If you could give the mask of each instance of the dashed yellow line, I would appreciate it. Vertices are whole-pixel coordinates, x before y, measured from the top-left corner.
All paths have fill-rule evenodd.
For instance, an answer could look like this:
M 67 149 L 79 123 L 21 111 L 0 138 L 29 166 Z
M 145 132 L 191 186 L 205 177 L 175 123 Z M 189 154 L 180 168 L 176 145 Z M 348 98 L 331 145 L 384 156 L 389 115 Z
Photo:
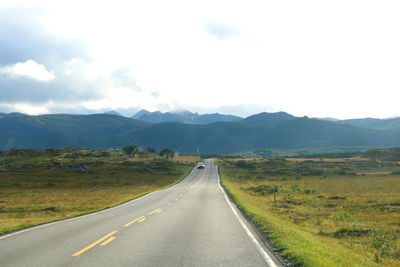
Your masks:
M 155 213 L 159 213 L 163 211 L 159 208 L 153 211 L 148 213 L 148 215 L 151 215 Z
M 176 198 L 176 201 L 180 199 Z
M 94 247 L 99 244 L 101 245 L 99 246 L 105 246 L 111 242 L 116 239 L 116 237 L 111 235 L 113 235 L 119 231 L 116 230 L 114 231 L 113 231 L 96 241 L 79 251 L 73 254 L 72 256 L 78 256 Z M 135 219 L 124 225 L 124 227 L 127 227 L 136 222 L 142 222 L 146 220 L 146 216 L 142 216 L 140 217 Z M 199 180 L 196 183 L 189 187 L 189 189 L 190 189 L 196 186 L 201 182 L 204 177 L 206 169 L 207 168 L 205 168 L 203 173 Z M 148 215 L 151 215 L 157 213 L 161 213 L 162 209 L 159 208 L 155 210 L 148 213 Z M 178 196 L 182 197 L 186 190 L 185 190 Z M 168 204 L 170 207 L 172 204 L 170 201 Z M 176 198 L 176 202 L 180 199 Z
M 104 246 L 111 242 L 112 241 L 117 237 L 113 236 L 111 237 L 99 245 L 100 246 Z
M 116 230 L 111 232 L 105 236 L 101 238 L 95 242 L 86 247 L 72 255 L 73 256 L 78 256 L 92 248 L 98 244 L 102 242 L 106 239 L 113 235 L 114 234 L 118 232 L 118 230 L 117 232 Z
M 143 219 L 145 219 L 145 216 L 142 216 L 138 218 L 133 220 L 130 222 L 124 225 L 124 227 L 127 227 L 134 223 Z
M 200 177 L 199 181 L 198 181 L 194 184 L 189 187 L 189 189 L 191 189 L 197 186 L 202 180 L 203 179 L 206 172 L 207 167 L 206 167 L 203 172 L 202 176 Z

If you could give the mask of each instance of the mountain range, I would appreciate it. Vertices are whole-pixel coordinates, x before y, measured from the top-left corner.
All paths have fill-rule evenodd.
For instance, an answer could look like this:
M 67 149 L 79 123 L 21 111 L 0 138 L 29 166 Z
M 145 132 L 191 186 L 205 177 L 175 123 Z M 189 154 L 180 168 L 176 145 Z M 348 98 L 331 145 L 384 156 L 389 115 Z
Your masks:
M 357 119 L 339 120 L 337 121 L 338 123 L 354 125 L 355 126 L 371 129 L 384 130 L 399 130 L 400 132 L 400 118 L 383 119 L 369 118 L 366 118 L 362 119 Z
M 228 121 L 236 121 L 244 119 L 238 116 L 230 115 L 226 115 L 217 113 L 200 115 L 197 113 L 193 113 L 187 110 L 175 111 L 162 113 L 161 111 L 150 112 L 146 110 L 141 110 L 130 118 L 135 119 L 153 123 L 168 122 L 175 122 L 191 124 L 208 124 L 217 122 Z
M 400 131 L 398 127 L 399 119 L 379 120 L 380 119 L 361 121 L 356 120 L 336 121 L 303 117 L 296 117 L 284 112 L 256 114 L 243 119 L 238 117 L 218 114 L 211 114 L 211 123 L 205 123 L 210 116 L 198 115 L 204 123 L 194 123 L 197 119 L 188 119 L 190 122 L 151 122 L 145 121 L 146 116 L 155 113 L 162 116 L 167 113 L 156 112 L 148 113 L 144 111 L 137 114 L 141 120 L 123 117 L 117 114 L 70 115 L 62 114 L 31 116 L 18 113 L 0 114 L 0 150 L 15 148 L 84 147 L 103 149 L 122 146 L 128 144 L 137 144 L 144 147 L 152 147 L 158 150 L 167 147 L 177 150 L 183 154 L 197 154 L 210 153 L 225 154 L 242 152 L 260 148 L 283 149 L 316 148 L 336 148 L 383 147 L 400 146 Z M 174 114 L 181 118 L 191 118 L 188 112 L 168 113 L 165 118 Z M 232 121 L 217 121 L 218 117 L 224 120 L 235 117 Z

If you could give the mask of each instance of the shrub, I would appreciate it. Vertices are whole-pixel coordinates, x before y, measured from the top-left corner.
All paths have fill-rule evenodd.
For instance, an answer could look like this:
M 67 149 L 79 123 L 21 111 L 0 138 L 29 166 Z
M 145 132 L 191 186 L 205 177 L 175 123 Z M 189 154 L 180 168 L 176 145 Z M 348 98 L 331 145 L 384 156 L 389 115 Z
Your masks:
M 236 162 L 235 165 L 238 168 L 246 169 L 250 169 L 255 168 L 255 163 L 253 162 L 249 162 L 242 160 L 240 160 Z
M 301 190 L 298 184 L 292 184 L 291 187 L 292 192 L 295 193 L 302 191 Z
M 354 216 L 348 212 L 346 211 L 338 211 L 334 213 L 332 217 L 333 217 L 333 220 L 338 221 L 348 222 L 352 222 L 356 220 Z
M 399 238 L 399 233 L 394 231 L 390 232 L 385 231 L 381 228 L 378 228 L 372 232 L 370 236 L 370 242 L 371 246 L 379 250 L 381 256 L 384 257 L 390 257 L 399 254 L 399 248 L 397 248 L 396 243 Z
M 274 192 L 273 187 L 269 186 L 271 185 L 267 185 L 261 184 L 263 185 L 259 185 L 256 187 L 252 187 L 248 188 L 248 190 L 253 191 L 255 193 L 262 194 L 260 195 L 270 194 Z

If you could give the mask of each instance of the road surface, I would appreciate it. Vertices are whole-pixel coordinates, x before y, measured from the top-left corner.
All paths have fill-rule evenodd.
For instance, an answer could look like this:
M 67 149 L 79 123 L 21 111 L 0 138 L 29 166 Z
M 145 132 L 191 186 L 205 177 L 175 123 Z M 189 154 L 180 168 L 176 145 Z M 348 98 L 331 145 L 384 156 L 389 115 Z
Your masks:
M 180 183 L 170 188 L 156 192 L 114 208 L 88 215 L 39 226 L 0 237 L 0 266 L 195 266 L 281 266 L 278 260 L 262 245 L 254 231 L 229 200 L 220 186 L 218 172 L 213 160 L 206 160 L 206 169 L 193 169 L 190 175 Z

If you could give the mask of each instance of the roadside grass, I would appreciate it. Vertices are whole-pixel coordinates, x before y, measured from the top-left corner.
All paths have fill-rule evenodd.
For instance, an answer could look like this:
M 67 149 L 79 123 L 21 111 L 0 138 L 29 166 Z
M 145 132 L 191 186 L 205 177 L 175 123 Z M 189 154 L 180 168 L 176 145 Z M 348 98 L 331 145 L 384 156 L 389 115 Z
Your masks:
M 151 192 L 171 186 L 179 182 L 188 175 L 194 164 L 191 160 L 181 161 L 177 160 L 171 161 L 163 159 L 139 159 L 133 162 L 124 156 L 117 154 L 100 154 L 103 152 L 92 152 L 84 150 L 60 150 L 54 153 L 47 152 L 37 155 L 9 155 L 0 159 L 0 234 L 51 221 L 78 216 L 118 205 Z
M 388 172 L 396 174 L 400 167 L 396 162 L 380 162 L 352 159 L 340 160 L 310 159 L 298 161 L 279 159 L 238 161 L 219 159 L 219 164 L 222 184 L 244 213 L 252 219 L 265 233 L 277 249 L 297 265 L 308 266 L 400 266 L 400 175 L 375 174 Z M 273 190 L 278 187 L 277 199 L 274 204 Z

